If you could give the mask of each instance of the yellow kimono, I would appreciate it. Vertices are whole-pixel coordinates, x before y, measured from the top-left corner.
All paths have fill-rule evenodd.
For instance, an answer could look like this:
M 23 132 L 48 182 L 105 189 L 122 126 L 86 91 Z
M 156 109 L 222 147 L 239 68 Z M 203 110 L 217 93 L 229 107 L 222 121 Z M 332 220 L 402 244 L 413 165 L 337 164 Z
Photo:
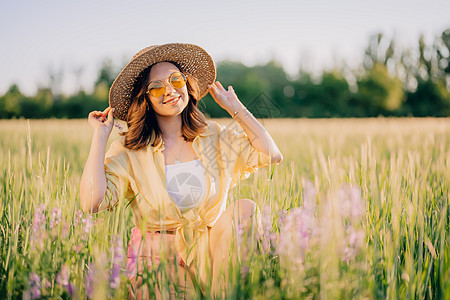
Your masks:
M 113 209 L 121 198 L 134 199 L 130 204 L 135 225 L 139 226 L 144 222 L 148 231 L 167 230 L 176 230 L 175 247 L 180 256 L 189 267 L 194 262 L 198 268 L 201 281 L 206 283 L 207 277 L 207 261 L 206 257 L 209 252 L 208 227 L 212 227 L 226 208 L 228 190 L 234 187 L 239 179 L 245 179 L 258 168 L 267 166 L 271 164 L 270 156 L 254 148 L 250 142 L 245 132 L 240 133 L 229 126 L 223 126 L 214 121 L 207 121 L 208 125 L 207 130 L 195 138 L 193 142 L 193 149 L 200 160 L 204 169 L 206 190 L 206 198 L 200 206 L 182 213 L 168 193 L 165 174 L 164 146 L 162 142 L 154 147 L 149 146 L 137 151 L 131 151 L 123 146 L 124 136 L 112 143 L 106 154 L 105 163 L 105 171 L 107 182 L 107 191 L 103 201 L 99 205 L 98 210 Z M 153 135 L 150 145 L 154 139 Z

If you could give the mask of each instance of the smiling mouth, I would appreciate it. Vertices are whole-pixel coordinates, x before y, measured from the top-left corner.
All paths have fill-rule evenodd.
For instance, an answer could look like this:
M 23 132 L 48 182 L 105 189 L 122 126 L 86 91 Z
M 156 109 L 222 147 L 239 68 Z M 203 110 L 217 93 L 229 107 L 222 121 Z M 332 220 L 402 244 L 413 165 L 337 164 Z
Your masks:
M 176 102 L 180 99 L 181 96 L 179 96 L 169 101 L 163 103 L 166 104 L 172 104 Z

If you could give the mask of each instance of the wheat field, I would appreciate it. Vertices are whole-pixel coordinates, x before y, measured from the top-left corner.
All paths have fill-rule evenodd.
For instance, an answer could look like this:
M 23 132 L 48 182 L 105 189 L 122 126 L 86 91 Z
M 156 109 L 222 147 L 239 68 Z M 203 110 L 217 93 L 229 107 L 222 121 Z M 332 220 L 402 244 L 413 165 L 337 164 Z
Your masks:
M 401 119 L 377 118 L 373 119 L 292 119 L 260 120 L 273 137 L 284 156 L 282 163 L 274 168 L 261 169 L 246 180 L 242 180 L 229 194 L 229 202 L 242 198 L 252 198 L 259 206 L 264 233 L 259 236 L 257 249 L 231 269 L 223 295 L 229 299 L 379 299 L 450 299 L 449 209 L 450 181 L 450 119 Z M 114 211 L 88 215 L 81 212 L 78 194 L 79 183 L 90 146 L 92 131 L 85 120 L 20 120 L 0 120 L 0 297 L 7 299 L 66 298 L 121 299 L 127 298 L 129 282 L 125 274 L 126 248 L 132 226 L 130 209 L 122 203 Z M 164 274 L 164 263 L 159 269 L 147 271 L 141 276 L 151 291 L 156 284 L 163 291 L 176 288 Z M 188 298 L 199 299 L 210 297 L 196 289 Z M 239 241 L 241 251 L 245 251 L 248 240 Z M 110 142 L 118 137 L 118 129 L 114 128 Z M 219 123 L 227 124 L 229 120 L 221 119 Z M 176 298 L 183 296 L 181 291 Z

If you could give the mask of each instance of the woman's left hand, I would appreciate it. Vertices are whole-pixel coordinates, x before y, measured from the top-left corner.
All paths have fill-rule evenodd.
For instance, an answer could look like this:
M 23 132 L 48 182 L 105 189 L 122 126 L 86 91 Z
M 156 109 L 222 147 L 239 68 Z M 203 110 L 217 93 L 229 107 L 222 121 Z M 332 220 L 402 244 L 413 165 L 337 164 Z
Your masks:
M 228 90 L 226 90 L 218 80 L 211 85 L 209 85 L 210 89 L 209 91 L 211 95 L 216 102 L 220 106 L 228 112 L 231 113 L 237 110 L 243 104 L 239 100 L 232 86 L 228 86 Z

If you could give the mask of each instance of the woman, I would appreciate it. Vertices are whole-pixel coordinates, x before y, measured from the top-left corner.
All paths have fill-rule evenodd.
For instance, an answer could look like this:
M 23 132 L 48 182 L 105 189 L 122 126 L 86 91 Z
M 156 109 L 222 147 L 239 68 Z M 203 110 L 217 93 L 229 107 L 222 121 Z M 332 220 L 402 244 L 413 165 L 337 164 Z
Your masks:
M 240 199 L 227 208 L 227 193 L 241 177 L 245 178 L 258 168 L 282 162 L 282 155 L 270 135 L 239 100 L 231 86 L 227 90 L 215 80 L 216 70 L 212 59 L 205 50 L 195 45 L 176 43 L 147 47 L 136 54 L 120 73 L 110 88 L 109 106 L 104 112 L 94 111 L 89 114 L 88 121 L 94 131 L 90 152 L 82 177 L 80 187 L 81 204 L 84 211 L 94 213 L 115 207 L 120 199 L 127 199 L 132 210 L 134 224 L 128 250 L 130 277 L 133 287 L 141 293 L 135 271 L 142 271 L 145 256 L 149 265 L 158 263 L 161 254 L 166 251 L 175 253 L 180 267 L 175 277 L 188 273 L 187 280 L 199 278 L 201 285 L 211 281 L 213 293 L 219 291 L 221 270 L 228 264 L 230 247 L 234 232 L 239 224 L 249 231 L 259 210 L 252 200 Z M 246 133 L 240 133 L 212 121 L 208 121 L 197 107 L 199 100 L 209 92 L 220 106 L 224 109 L 238 122 Z M 105 157 L 106 143 L 113 127 L 113 116 L 127 122 L 128 130 L 121 138 L 113 142 Z

